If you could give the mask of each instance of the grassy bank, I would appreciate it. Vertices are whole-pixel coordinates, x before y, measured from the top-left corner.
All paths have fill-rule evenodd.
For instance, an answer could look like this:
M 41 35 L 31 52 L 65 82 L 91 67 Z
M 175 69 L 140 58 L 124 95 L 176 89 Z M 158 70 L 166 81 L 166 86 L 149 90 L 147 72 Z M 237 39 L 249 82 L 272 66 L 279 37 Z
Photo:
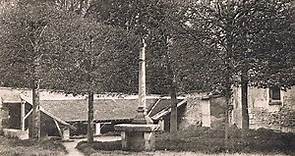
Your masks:
M 39 142 L 31 140 L 27 140 L 9 139 L 5 137 L 1 136 L 0 137 L 0 155 L 3 156 L 61 156 L 65 154 L 66 150 L 64 146 L 62 145 L 60 141 L 48 140 L 44 140 Z
M 244 133 L 243 138 L 241 130 L 232 128 L 230 131 L 230 137 L 227 143 L 225 143 L 224 138 L 224 130 L 214 130 L 206 128 L 198 127 L 191 127 L 185 130 L 181 131 L 176 134 L 172 135 L 170 133 L 166 133 L 157 135 L 156 140 L 156 150 L 181 151 L 187 151 L 207 153 L 262 153 L 267 154 L 272 153 L 295 154 L 295 134 L 287 133 L 278 133 L 271 130 L 263 129 L 253 130 L 249 130 Z
M 211 154 L 207 154 L 196 152 L 181 152 L 165 151 L 147 152 L 135 152 L 117 151 L 99 151 L 91 155 L 92 156 L 130 156 L 285 156 L 287 155 L 279 154 L 237 154 L 239 153 L 231 154 L 227 153 Z
M 241 130 L 233 128 L 230 131 L 230 138 L 226 144 L 224 140 L 224 131 L 220 129 L 216 130 L 199 127 L 191 127 L 185 130 L 180 131 L 172 135 L 169 133 L 160 133 L 156 135 L 156 152 L 147 153 L 143 152 L 138 153 L 134 152 L 127 152 L 121 151 L 121 145 L 120 141 L 110 142 L 96 142 L 90 145 L 85 142 L 80 142 L 77 147 L 79 150 L 87 155 L 119 155 L 117 156 L 126 155 L 137 155 L 141 156 L 152 155 L 166 156 L 171 155 L 179 156 L 194 155 L 211 155 L 222 156 L 251 155 L 255 156 L 266 155 L 295 155 L 295 134 L 287 133 L 278 133 L 271 130 L 263 129 L 253 130 L 249 130 L 242 134 Z M 117 151 L 110 151 L 115 150 Z

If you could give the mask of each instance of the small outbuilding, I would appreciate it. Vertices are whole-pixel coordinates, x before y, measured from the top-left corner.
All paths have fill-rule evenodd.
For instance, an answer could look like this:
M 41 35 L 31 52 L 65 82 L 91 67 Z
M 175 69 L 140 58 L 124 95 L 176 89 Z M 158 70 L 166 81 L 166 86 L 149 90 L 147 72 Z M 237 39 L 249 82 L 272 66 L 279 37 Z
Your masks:
M 77 96 L 67 95 L 60 93 L 52 93 L 41 89 L 40 94 L 41 129 L 41 137 L 52 136 L 59 136 L 64 139 L 68 139 L 71 137 L 87 135 L 87 118 L 88 110 L 86 96 Z M 94 134 L 99 135 L 110 132 L 114 132 L 114 125 L 130 123 L 134 118 L 137 113 L 138 101 L 138 96 L 134 95 L 117 96 L 95 95 L 94 102 L 94 124 L 95 122 Z M 31 91 L 27 89 L 0 88 L 0 97 L 2 98 L 1 109 L 2 110 L 0 114 L 2 122 L 1 126 L 3 131 L 16 136 L 21 134 L 23 138 L 28 138 L 28 128 L 30 123 L 30 119 L 32 111 L 32 102 Z M 169 109 L 170 99 L 169 97 L 162 97 L 158 95 L 147 96 L 146 102 L 149 116 L 154 116 L 160 112 Z M 184 96 L 178 100 L 182 106 L 186 102 Z M 159 123 L 158 118 L 153 122 Z M 166 124 L 170 124 L 167 121 Z

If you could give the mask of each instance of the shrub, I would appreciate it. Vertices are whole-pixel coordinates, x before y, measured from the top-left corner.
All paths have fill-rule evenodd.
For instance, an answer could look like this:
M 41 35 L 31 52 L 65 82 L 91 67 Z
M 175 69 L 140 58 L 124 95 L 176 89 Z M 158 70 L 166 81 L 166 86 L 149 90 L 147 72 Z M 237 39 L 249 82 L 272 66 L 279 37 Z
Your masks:
M 39 142 L 35 140 L 25 140 L 11 139 L 4 137 L 0 136 L 0 141 L 1 139 L 0 146 L 0 155 L 9 155 L 13 156 L 13 155 L 17 156 L 28 155 L 44 156 L 63 155 L 67 152 L 65 148 L 61 143 L 61 142 L 54 140 L 43 140 Z
M 159 133 L 156 137 L 156 149 L 160 150 L 187 151 L 210 153 L 230 152 L 235 153 L 250 153 L 252 152 L 257 153 L 262 152 L 267 153 L 280 152 L 289 154 L 290 153 L 295 153 L 295 134 L 289 133 L 278 133 L 272 130 L 266 129 L 250 130 L 244 131 L 242 136 L 242 130 L 235 128 L 230 128 L 230 137 L 226 145 L 224 139 L 224 130 L 217 130 L 202 128 L 190 127 L 189 129 L 177 132 L 177 134 L 173 135 L 166 133 L 160 135 Z
M 88 141 L 82 141 L 78 143 L 76 147 L 76 148 L 86 155 L 91 155 L 91 154 L 96 152 L 97 151 L 93 149 L 91 144 L 90 146 L 87 142 Z
M 60 140 L 54 140 L 48 139 L 50 140 L 43 140 L 39 142 L 39 146 L 43 149 L 48 150 L 52 150 L 61 151 L 66 153 L 67 152 L 66 147 L 62 144 Z
M 88 144 L 87 141 L 82 141 L 77 144 L 76 148 L 82 152 L 83 153 L 87 155 L 92 155 L 90 154 L 94 153 L 99 150 L 110 151 L 117 150 L 121 150 L 121 141 L 112 141 L 106 142 L 96 141 L 91 144 Z
M 6 142 L 10 142 L 8 143 L 12 146 L 23 146 L 25 147 L 36 146 L 38 142 L 34 140 L 20 140 L 16 138 L 10 138 L 6 140 L 8 141 Z
M 97 142 L 99 141 L 95 142 L 92 144 L 92 147 L 96 150 L 104 150 L 108 151 L 117 150 L 121 150 L 121 141 L 117 141 L 103 142 Z

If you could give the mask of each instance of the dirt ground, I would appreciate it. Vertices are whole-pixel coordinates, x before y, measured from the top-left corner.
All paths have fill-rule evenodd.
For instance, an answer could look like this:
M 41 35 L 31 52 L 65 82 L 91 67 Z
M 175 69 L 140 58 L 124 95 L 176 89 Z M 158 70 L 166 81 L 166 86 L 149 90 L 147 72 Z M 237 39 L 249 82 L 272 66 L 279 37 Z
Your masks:
M 285 156 L 287 155 L 271 154 L 234 154 L 228 154 L 224 153 L 218 154 L 206 154 L 202 153 L 186 152 L 171 152 L 165 151 L 147 152 L 139 152 L 141 153 L 135 152 L 115 151 L 101 151 L 101 152 L 90 155 L 93 156 L 127 156 L 125 155 L 132 156 Z
M 79 141 L 80 140 L 76 140 L 73 142 L 64 142 L 63 145 L 67 148 L 65 149 L 69 152 L 65 155 L 74 156 L 84 156 L 84 154 L 80 152 L 80 151 L 75 148 L 77 144 Z

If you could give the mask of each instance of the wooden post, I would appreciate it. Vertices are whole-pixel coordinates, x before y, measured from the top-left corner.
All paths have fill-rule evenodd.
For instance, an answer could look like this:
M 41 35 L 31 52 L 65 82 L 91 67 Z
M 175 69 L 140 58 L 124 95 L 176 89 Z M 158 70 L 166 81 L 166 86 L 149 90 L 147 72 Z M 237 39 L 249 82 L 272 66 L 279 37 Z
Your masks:
M 25 101 L 22 100 L 21 103 L 21 130 L 24 131 L 25 131 Z
M 170 132 L 172 133 L 176 133 L 178 129 L 178 120 L 177 103 L 177 92 L 176 87 L 177 89 L 176 83 L 175 76 L 174 76 L 172 68 L 170 64 L 168 65 L 168 69 L 170 76 L 170 89 L 169 91 L 171 99 L 171 103 L 170 106 L 171 110 L 170 119 Z
M 96 123 L 95 130 L 96 128 L 95 134 L 97 135 L 101 135 L 101 130 L 100 132 L 101 128 L 101 124 L 100 123 Z
M 122 145 L 122 150 L 128 150 L 128 146 L 127 142 L 128 142 L 126 135 L 126 132 L 125 131 L 121 131 Z
M 4 129 L 3 121 L 4 115 L 3 104 L 3 100 L 1 96 L 0 99 L 0 124 L 1 122 L 0 127 L 0 134 L 3 133 L 3 127 Z
M 64 138 L 63 133 L 57 121 L 55 119 L 54 122 L 56 126 L 56 127 L 58 130 L 59 134 L 62 138 L 63 139 Z
M 160 119 L 159 122 L 160 130 L 164 131 L 165 129 L 165 120 L 164 119 Z
M 63 130 L 63 140 L 69 140 L 70 138 L 70 129 L 67 125 Z

